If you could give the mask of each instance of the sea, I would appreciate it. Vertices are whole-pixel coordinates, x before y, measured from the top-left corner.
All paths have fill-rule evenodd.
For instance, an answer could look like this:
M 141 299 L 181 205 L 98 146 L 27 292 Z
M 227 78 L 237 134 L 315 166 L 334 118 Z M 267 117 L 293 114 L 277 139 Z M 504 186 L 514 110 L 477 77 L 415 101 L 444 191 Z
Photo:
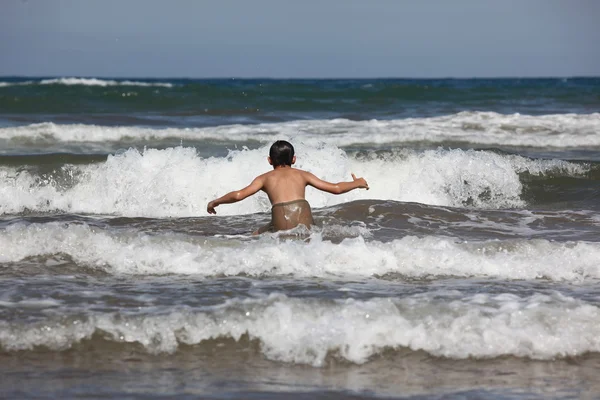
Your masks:
M 600 78 L 512 79 L 119 79 L 90 77 L 0 77 L 0 399 L 533 399 L 600 399 Z M 255 236 L 250 233 L 270 220 L 270 202 L 262 192 L 237 203 L 218 206 L 216 216 L 206 213 L 207 202 L 230 191 L 240 189 L 271 168 L 267 161 L 269 146 L 281 138 L 296 146 L 297 166 L 331 182 L 351 181 L 351 172 L 366 179 L 371 189 L 333 195 L 308 187 L 306 196 L 312 207 L 317 226 Z

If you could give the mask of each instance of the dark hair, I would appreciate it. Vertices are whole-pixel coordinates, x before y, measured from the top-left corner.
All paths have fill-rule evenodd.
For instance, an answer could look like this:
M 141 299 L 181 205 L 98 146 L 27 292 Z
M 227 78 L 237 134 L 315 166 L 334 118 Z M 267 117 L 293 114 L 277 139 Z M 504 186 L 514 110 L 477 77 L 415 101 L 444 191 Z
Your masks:
M 269 157 L 271 158 L 271 162 L 273 166 L 287 165 L 291 166 L 295 151 L 293 146 L 289 142 L 282 140 L 277 140 L 271 147 L 269 153 Z

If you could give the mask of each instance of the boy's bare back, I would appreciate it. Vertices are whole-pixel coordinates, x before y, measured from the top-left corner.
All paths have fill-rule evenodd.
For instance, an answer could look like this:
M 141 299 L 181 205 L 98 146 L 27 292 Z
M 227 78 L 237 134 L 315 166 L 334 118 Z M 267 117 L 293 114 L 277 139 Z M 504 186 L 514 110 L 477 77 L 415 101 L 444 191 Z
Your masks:
M 256 178 L 256 184 L 262 187 L 258 190 L 263 190 L 268 196 L 272 205 L 279 203 L 302 199 L 305 199 L 305 191 L 307 184 L 321 190 L 335 194 L 339 194 L 348 191 L 346 186 L 354 186 L 354 185 L 344 185 L 345 182 L 334 184 L 321 180 L 311 173 L 288 166 L 281 166 Z M 369 188 L 365 180 L 361 178 L 362 182 L 353 175 L 353 184 L 357 181 L 358 187 Z
M 305 189 L 307 184 L 307 180 L 305 176 L 306 172 L 301 170 L 290 167 L 279 167 L 256 178 L 258 179 L 262 189 L 268 196 L 271 204 L 275 204 L 300 199 L 305 199 Z

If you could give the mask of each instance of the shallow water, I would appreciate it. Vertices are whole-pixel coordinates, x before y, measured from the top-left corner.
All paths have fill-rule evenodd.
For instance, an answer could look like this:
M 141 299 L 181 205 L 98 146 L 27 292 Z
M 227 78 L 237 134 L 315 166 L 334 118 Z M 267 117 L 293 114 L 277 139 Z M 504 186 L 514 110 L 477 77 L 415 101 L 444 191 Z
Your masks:
M 560 80 L 171 81 L 166 80 L 0 79 L 0 397 L 7 398 L 346 398 L 485 398 L 490 399 L 597 398 L 600 345 L 600 196 L 598 79 Z M 207 201 L 242 186 L 270 168 L 265 159 L 270 143 L 277 138 L 293 140 L 300 167 L 331 181 L 349 180 L 351 171 L 368 179 L 371 189 L 337 196 L 306 190 L 318 227 L 255 237 L 249 233 L 268 222 L 270 206 L 264 193 L 218 209 L 217 217 L 205 213 Z M 81 109 L 68 111 L 75 98 Z

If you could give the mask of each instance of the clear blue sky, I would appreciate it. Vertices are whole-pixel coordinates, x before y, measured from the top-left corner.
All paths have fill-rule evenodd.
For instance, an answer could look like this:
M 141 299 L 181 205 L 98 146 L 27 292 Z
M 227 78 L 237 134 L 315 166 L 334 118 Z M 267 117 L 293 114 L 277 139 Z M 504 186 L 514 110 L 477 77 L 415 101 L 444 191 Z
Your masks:
M 600 76 L 600 0 L 422 0 L 416 1 L 388 0 L 253 0 L 0 0 L 0 75 L 128 77 L 484 77 L 511 76 Z

